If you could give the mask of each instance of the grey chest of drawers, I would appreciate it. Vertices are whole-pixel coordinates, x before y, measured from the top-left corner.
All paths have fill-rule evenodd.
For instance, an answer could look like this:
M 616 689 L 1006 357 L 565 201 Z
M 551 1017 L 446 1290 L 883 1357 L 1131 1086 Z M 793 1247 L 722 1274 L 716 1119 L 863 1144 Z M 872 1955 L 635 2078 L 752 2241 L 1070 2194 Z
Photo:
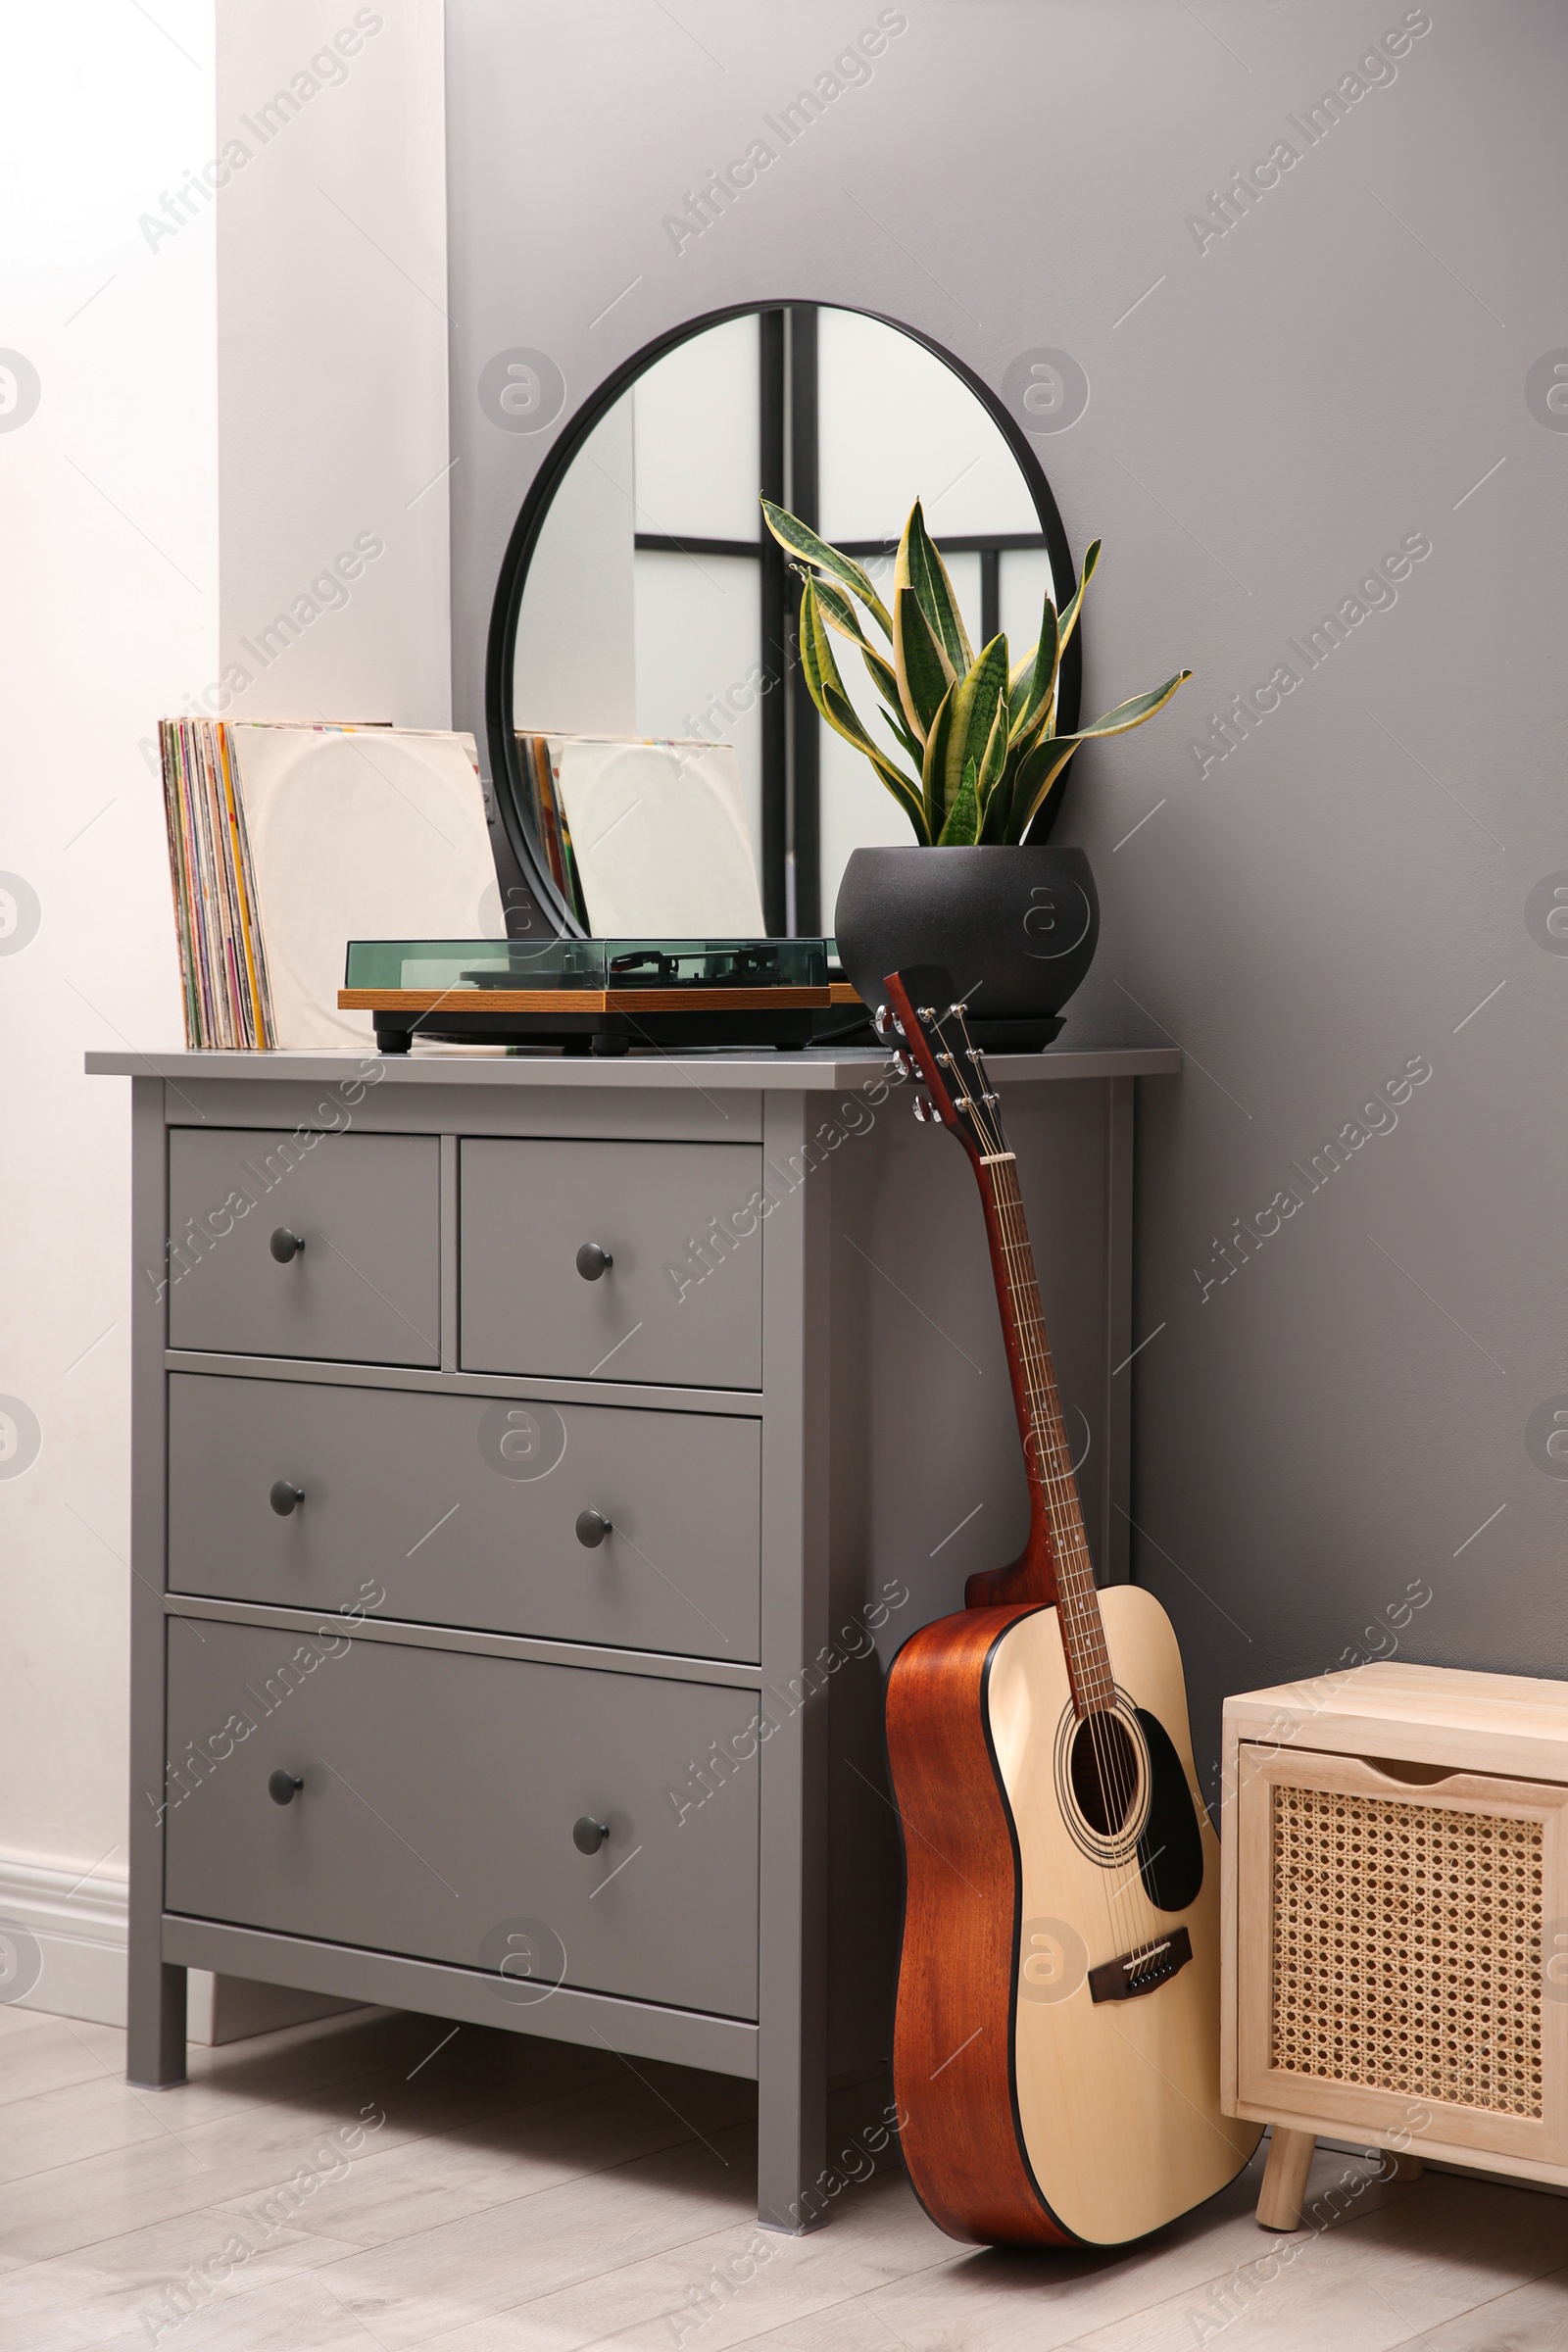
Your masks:
M 897 1835 L 882 1769 L 881 1686 L 887 1658 L 918 1624 L 960 1604 L 964 1575 L 1017 1550 L 1027 1514 L 980 1218 L 961 1154 L 910 1122 L 908 1093 L 872 1054 L 591 1060 L 120 1054 L 90 1055 L 88 1069 L 133 1080 L 133 1393 L 130 2078 L 157 2086 L 183 2081 L 185 1970 L 190 1966 L 756 2078 L 760 2220 L 793 2230 L 820 2216 L 827 2082 L 888 2054 L 900 1892 Z M 1175 1053 L 1051 1054 L 1001 1063 L 1101 1574 L 1125 1574 L 1133 1080 L 1174 1072 Z

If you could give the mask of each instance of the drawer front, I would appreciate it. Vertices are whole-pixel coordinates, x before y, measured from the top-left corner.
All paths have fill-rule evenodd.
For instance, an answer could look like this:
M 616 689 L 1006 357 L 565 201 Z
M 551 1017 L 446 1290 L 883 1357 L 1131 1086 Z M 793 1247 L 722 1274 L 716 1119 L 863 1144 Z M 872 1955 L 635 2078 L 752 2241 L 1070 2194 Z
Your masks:
M 439 1360 L 439 1143 L 436 1137 L 324 1135 L 308 1147 L 296 1137 L 236 1130 L 174 1129 L 170 1136 L 171 1262 L 169 1344 L 190 1349 L 436 1367 Z M 307 1245 L 287 1262 L 278 1262 L 269 1244 L 279 1230 Z
M 469 1967 L 499 1968 L 509 1936 L 529 1938 L 550 1978 L 579 1987 L 747 2019 L 756 2017 L 758 1797 L 755 1758 L 681 1821 L 666 1792 L 716 1739 L 740 1738 L 756 1716 L 756 1693 L 368 1642 L 302 1642 L 273 1630 L 204 1623 L 199 1642 L 176 1621 L 169 1635 L 169 1755 L 186 1760 L 166 1818 L 166 1906 L 174 1912 Z M 576 1849 L 572 1827 L 585 1816 L 609 1827 L 609 1839 L 591 1856 Z M 304 1781 L 287 1804 L 273 1802 L 267 1784 L 276 1770 Z
M 462 1360 L 465 1368 L 539 1376 L 749 1389 L 760 1386 L 761 1239 L 760 1227 L 738 1243 L 703 1281 L 688 1252 L 715 1217 L 728 1226 L 761 1186 L 761 1154 L 752 1146 L 470 1140 L 462 1145 Z M 596 1279 L 584 1279 L 575 1262 L 584 1245 L 597 1245 L 612 1261 Z
M 169 1583 L 179 1592 L 334 1611 L 371 1581 L 386 1596 L 374 1605 L 385 1617 L 755 1662 L 759 1653 L 760 1423 L 727 1417 L 405 1393 L 178 1373 L 169 1379 Z M 610 1522 L 610 1532 L 590 1546 L 577 1538 L 577 1519 L 591 1510 Z M 269 1499 L 278 1481 L 304 1494 L 284 1515 Z

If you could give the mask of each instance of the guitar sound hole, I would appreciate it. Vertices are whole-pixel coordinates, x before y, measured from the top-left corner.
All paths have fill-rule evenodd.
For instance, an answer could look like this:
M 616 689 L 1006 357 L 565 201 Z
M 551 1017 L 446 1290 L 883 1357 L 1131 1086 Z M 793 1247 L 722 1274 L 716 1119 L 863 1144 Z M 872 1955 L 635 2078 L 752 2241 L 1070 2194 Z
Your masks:
M 1139 1782 L 1138 1756 L 1133 1740 L 1118 1716 L 1102 1710 L 1088 1714 L 1074 1734 L 1070 1762 L 1072 1791 L 1083 1819 L 1096 1834 L 1108 1838 L 1120 1832 L 1133 1808 Z

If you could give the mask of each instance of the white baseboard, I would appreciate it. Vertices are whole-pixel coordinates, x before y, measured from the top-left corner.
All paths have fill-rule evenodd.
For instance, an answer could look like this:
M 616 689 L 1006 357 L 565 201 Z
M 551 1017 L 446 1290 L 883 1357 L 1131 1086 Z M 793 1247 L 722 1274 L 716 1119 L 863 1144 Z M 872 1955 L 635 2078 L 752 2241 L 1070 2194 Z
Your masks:
M 42 1963 L 36 1982 L 15 2000 L 17 2007 L 123 2028 L 126 2016 L 127 1887 L 122 1879 L 0 1855 L 0 1925 L 11 1923 L 35 1940 Z M 193 1969 L 188 1975 L 187 2031 L 190 2040 L 211 2047 L 349 2009 L 357 2004 Z
M 76 2019 L 122 2027 L 125 2022 L 125 1976 L 127 1890 L 125 1881 L 92 1873 L 89 1864 L 76 1871 L 0 1855 L 0 1920 L 12 1923 L 35 1939 L 43 1963 L 35 1984 L 16 1999 L 16 2005 Z

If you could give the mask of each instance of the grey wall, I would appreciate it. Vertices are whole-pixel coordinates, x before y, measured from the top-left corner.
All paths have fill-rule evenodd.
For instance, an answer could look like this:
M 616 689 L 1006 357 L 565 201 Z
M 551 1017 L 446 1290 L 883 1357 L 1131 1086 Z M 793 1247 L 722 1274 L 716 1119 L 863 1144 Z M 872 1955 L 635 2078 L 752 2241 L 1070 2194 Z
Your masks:
M 1407 12 L 1326 0 L 910 0 L 868 84 L 848 89 L 706 231 L 675 246 L 663 217 L 747 144 L 879 14 L 872 0 L 762 10 L 738 0 L 581 0 L 570 12 L 448 0 L 456 723 L 479 725 L 484 615 L 508 527 L 555 430 L 502 431 L 478 405 L 483 364 L 514 346 L 546 354 L 565 382 L 564 416 L 624 356 L 681 318 L 740 300 L 791 296 L 875 308 L 936 336 L 999 386 L 1023 354 L 1065 351 L 1088 376 L 1088 408 L 1037 441 L 1075 546 L 1106 540 L 1087 631 L 1086 703 L 1102 708 L 1184 662 L 1198 674 L 1163 720 L 1082 760 L 1060 834 L 1093 854 L 1105 912 L 1103 945 L 1063 1042 L 1173 1036 L 1191 1057 L 1180 1084 L 1145 1087 L 1140 1125 L 1138 1310 L 1136 1379 L 1135 1570 L 1166 1599 L 1185 1642 L 1200 1756 L 1217 1752 L 1219 1696 L 1390 1645 L 1408 1587 L 1432 1594 L 1396 1634 L 1402 1657 L 1564 1675 L 1563 1477 L 1531 1419 L 1568 1402 L 1559 1038 L 1568 968 L 1530 893 L 1568 865 L 1562 562 L 1568 436 L 1529 371 L 1568 342 L 1561 261 L 1568 17 L 1548 0 L 1435 1 L 1396 65 L 1356 66 Z M 1411 1060 L 1432 1073 L 1320 1182 L 1295 1174 Z M 1298 157 L 1221 235 L 1203 231 L 1209 194 L 1287 139 Z M 1210 716 L 1287 663 L 1298 681 L 1222 759 L 1204 754 Z M 1287 1190 L 1299 1203 L 1231 1275 L 1214 1245 Z M 1431 545 L 1377 612 L 1345 601 L 1407 537 Z M 1344 639 L 1313 667 L 1290 643 L 1344 607 Z M 1310 142 L 1295 119 L 1343 84 L 1343 118 Z

